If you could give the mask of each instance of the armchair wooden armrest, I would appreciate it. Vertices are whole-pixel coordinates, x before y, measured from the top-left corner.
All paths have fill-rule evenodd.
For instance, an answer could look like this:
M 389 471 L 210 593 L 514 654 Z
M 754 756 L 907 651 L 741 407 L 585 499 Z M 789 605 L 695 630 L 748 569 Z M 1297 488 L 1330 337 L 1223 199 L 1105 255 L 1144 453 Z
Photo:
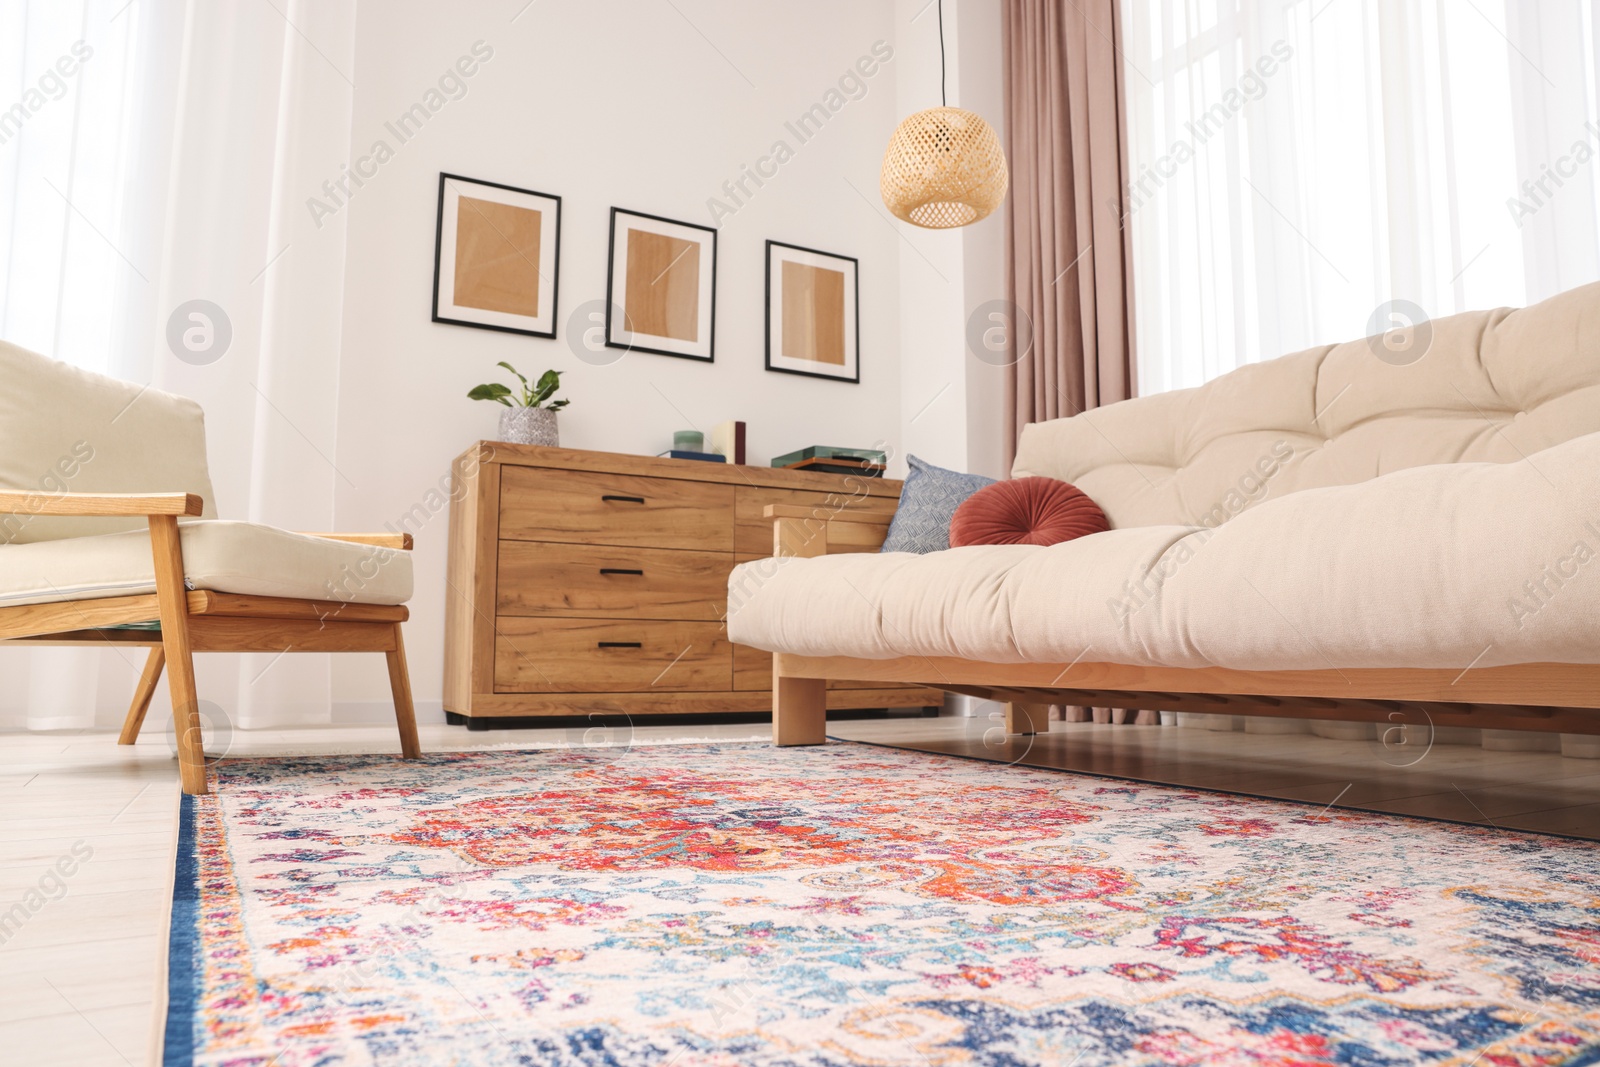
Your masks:
M 354 533 L 302 532 L 306 536 L 311 536 L 350 543 L 361 544 L 398 550 L 411 551 L 414 546 L 413 536 L 408 533 Z
M 203 499 L 196 494 L 184 493 L 125 494 L 109 493 L 58 493 L 43 491 L 20 491 L 0 490 L 0 513 L 64 516 L 200 516 L 203 510 Z
M 765 506 L 763 514 L 774 523 L 774 556 L 811 557 L 825 555 L 832 551 L 874 551 L 883 544 L 893 517 L 892 511 L 829 505 L 806 506 L 802 505 L 772 504 Z

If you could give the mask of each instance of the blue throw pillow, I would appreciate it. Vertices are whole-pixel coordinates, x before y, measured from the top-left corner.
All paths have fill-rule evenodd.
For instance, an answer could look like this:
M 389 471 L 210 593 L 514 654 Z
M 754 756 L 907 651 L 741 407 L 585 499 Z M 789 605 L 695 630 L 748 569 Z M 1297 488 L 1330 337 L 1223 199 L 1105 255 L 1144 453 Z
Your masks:
M 984 476 L 960 473 L 932 465 L 908 455 L 909 473 L 904 483 L 899 503 L 881 552 L 926 553 L 948 549 L 951 520 L 958 506 L 974 493 L 996 480 Z

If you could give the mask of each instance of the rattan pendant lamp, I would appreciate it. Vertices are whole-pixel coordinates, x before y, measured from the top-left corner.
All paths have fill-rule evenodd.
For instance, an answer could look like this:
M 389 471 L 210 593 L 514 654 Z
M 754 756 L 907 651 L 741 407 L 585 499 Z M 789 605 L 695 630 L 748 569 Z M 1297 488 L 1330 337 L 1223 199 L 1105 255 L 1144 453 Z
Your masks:
M 884 203 L 897 218 L 925 228 L 938 229 L 958 227 L 974 223 L 989 215 L 1003 200 L 1008 187 L 1008 168 L 998 136 L 986 121 L 973 112 L 947 106 L 945 91 L 945 59 L 942 14 L 942 0 L 938 0 L 941 71 L 941 106 L 914 113 L 896 128 L 885 154 L 879 186 Z

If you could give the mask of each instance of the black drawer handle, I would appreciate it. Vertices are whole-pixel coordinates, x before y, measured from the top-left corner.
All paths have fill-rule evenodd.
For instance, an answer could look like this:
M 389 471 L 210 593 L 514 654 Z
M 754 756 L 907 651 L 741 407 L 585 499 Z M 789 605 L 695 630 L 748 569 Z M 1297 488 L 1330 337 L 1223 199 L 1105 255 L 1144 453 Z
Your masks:
M 602 649 L 611 648 L 628 648 L 637 649 L 642 648 L 642 642 L 610 641 L 602 641 L 597 643 L 597 647 Z
M 603 575 L 622 575 L 643 576 L 645 572 L 641 569 L 613 568 L 600 568 L 599 573 Z
M 601 497 L 602 501 L 630 502 L 642 505 L 646 503 L 645 497 L 608 494 Z

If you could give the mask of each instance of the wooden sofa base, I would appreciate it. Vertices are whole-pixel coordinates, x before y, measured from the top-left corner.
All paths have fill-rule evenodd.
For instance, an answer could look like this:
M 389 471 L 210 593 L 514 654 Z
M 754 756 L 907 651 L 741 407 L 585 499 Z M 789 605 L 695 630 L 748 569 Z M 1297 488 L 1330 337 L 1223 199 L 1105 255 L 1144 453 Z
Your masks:
M 1221 668 L 1161 668 L 1099 663 L 1047 664 L 996 664 L 951 658 L 911 657 L 883 660 L 778 654 L 774 667 L 774 741 L 780 745 L 823 743 L 825 739 L 824 687 L 828 679 L 910 683 L 1008 703 L 1007 729 L 1011 734 L 1048 731 L 1046 709 L 1057 704 L 1359 721 L 1600 735 L 1600 664 L 1523 664 L 1466 670 L 1381 668 L 1332 670 L 1244 671 Z

